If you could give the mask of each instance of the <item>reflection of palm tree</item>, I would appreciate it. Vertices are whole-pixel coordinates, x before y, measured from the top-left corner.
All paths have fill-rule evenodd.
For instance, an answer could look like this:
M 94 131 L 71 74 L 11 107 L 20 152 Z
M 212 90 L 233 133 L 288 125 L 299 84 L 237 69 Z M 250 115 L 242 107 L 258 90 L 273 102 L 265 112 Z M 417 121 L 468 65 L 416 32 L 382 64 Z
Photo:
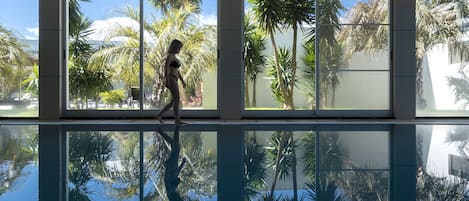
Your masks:
M 69 177 L 70 182 L 74 184 L 74 188 L 69 190 L 69 198 L 72 200 L 83 200 L 86 196 L 87 191 L 86 184 L 91 178 L 91 174 L 94 166 L 98 164 L 102 166 L 110 157 L 110 153 L 112 152 L 112 142 L 109 137 L 98 132 L 79 132 L 70 134 L 69 141 L 68 170 Z
M 265 178 L 266 180 L 266 168 L 264 167 L 265 159 L 266 154 L 261 145 L 257 144 L 255 132 L 254 134 L 246 134 L 245 139 L 245 147 L 244 170 L 244 178 L 243 182 L 244 186 L 243 185 L 244 191 L 244 200 L 249 201 L 255 196 L 260 193 L 256 190 L 263 188 L 266 183 Z
M 337 133 L 328 133 L 320 135 L 319 153 L 321 157 L 320 162 L 320 169 L 340 169 L 345 167 L 347 161 L 348 155 L 347 151 L 344 149 L 342 144 L 340 140 L 340 135 Z
M 422 142 L 423 140 L 421 136 L 417 136 L 417 141 L 417 188 L 416 193 L 417 201 L 448 200 L 466 200 L 467 198 L 469 184 L 467 180 L 465 179 L 447 177 L 441 178 L 432 175 L 427 171 L 423 165 L 423 150 Z M 445 139 L 450 142 L 453 140 L 457 141 L 462 137 L 456 134 L 452 137 L 448 137 L 454 139 Z
M 272 183 L 270 194 L 273 199 L 276 185 L 278 178 L 283 179 L 291 175 L 293 180 L 293 190 L 294 200 L 297 200 L 297 189 L 296 166 L 296 142 L 293 137 L 293 132 L 288 131 L 286 132 L 277 132 L 272 135 L 269 144 L 271 145 L 267 149 L 267 153 L 270 159 L 270 165 L 274 171 L 274 177 Z
M 306 198 L 309 198 L 310 200 L 325 201 L 343 201 L 347 200 L 346 197 L 338 192 L 338 188 L 339 188 L 336 183 L 325 180 L 323 180 L 321 185 L 317 185 L 313 182 L 309 183 L 305 183 L 308 187 L 306 195 Z
M 469 131 L 468 131 L 466 126 L 455 126 L 453 129 L 449 130 L 448 134 L 445 141 L 448 143 L 453 143 L 457 145 L 458 152 L 463 156 L 467 158 L 468 156 L 469 158 Z
M 212 151 L 204 152 L 202 145 L 202 141 L 200 133 L 188 133 L 188 135 L 181 135 L 184 137 L 179 137 L 180 141 L 179 150 L 179 156 L 185 159 L 185 166 L 179 172 L 175 172 L 174 166 L 178 166 L 175 156 L 176 156 L 177 149 L 172 150 L 171 145 L 166 139 L 170 139 L 175 143 L 175 135 L 172 140 L 167 134 L 165 138 L 157 132 L 153 136 L 151 144 L 145 151 L 146 161 L 144 165 L 147 169 L 145 178 L 148 178 L 151 185 L 155 189 L 145 196 L 145 200 L 156 198 L 167 200 L 168 189 L 174 193 L 177 186 L 177 191 L 182 199 L 188 200 L 188 192 L 193 192 L 193 196 L 204 196 L 208 197 L 212 196 L 215 191 L 216 182 L 216 174 L 214 168 L 206 168 L 216 166 L 215 156 Z M 161 172 L 166 169 L 167 163 L 171 163 L 174 171 L 163 174 Z M 166 183 L 172 183 L 165 180 L 177 181 L 180 184 L 166 187 Z M 177 175 L 172 173 L 178 173 Z
M 312 132 L 310 132 L 306 134 L 302 140 L 302 146 L 304 151 L 304 155 L 303 158 L 305 165 L 304 170 L 305 176 L 310 180 L 315 182 L 316 172 L 316 133 Z
M 37 130 L 33 127 L 27 126 L 29 127 L 21 127 L 20 130 L 15 130 L 14 133 L 20 133 L 20 135 L 16 136 L 14 134 L 11 130 L 6 127 L 0 127 L 0 166 L 2 167 L 0 170 L 0 196 L 11 189 L 14 185 L 17 180 L 23 176 L 23 169 L 27 166 L 31 164 L 38 161 L 38 155 L 37 151 L 38 145 L 38 139 Z
M 250 12 L 245 16 L 244 27 L 245 34 L 244 47 L 244 54 L 245 76 L 245 101 L 246 107 L 256 107 L 256 83 L 258 74 L 263 71 L 262 67 L 265 62 L 265 58 L 262 53 L 265 49 L 265 36 L 256 26 L 254 22 L 253 16 Z M 252 103 L 250 102 L 249 93 L 249 81 L 253 83 L 252 90 Z

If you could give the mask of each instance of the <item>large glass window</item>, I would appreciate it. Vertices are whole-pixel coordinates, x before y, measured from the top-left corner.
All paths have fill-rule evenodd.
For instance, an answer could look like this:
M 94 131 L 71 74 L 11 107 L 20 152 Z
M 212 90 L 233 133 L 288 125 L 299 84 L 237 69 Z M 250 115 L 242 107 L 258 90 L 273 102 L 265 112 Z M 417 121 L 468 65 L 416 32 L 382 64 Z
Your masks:
M 140 64 L 140 47 L 139 0 L 107 1 L 85 1 L 71 0 L 69 4 L 69 16 L 68 73 L 68 109 L 139 109 L 138 94 Z
M 38 0 L 28 0 L 24 1 L 4 2 L 0 8 L 0 116 L 13 117 L 37 117 L 38 115 L 39 68 L 38 64 L 39 24 L 39 9 Z
M 244 53 L 244 97 L 245 109 L 272 110 L 276 109 L 297 110 L 390 110 L 390 96 L 389 3 L 385 0 L 372 0 L 368 1 L 347 0 L 337 1 L 321 0 L 285 1 L 246 0 L 245 5 L 245 15 L 244 32 L 245 36 Z
M 181 62 L 180 72 L 187 85 L 186 89 L 179 85 L 182 107 L 184 109 L 193 109 L 198 110 L 202 109 L 217 110 L 217 0 L 206 0 L 174 1 L 177 3 L 164 3 L 164 1 L 154 0 L 145 0 L 144 3 L 144 60 L 144 109 L 159 109 L 164 107 L 170 100 L 169 90 L 164 87 L 164 68 L 166 55 L 170 42 L 174 39 L 178 39 L 183 43 L 183 47 L 181 51 L 177 56 Z
M 469 60 L 469 40 L 468 36 L 469 20 L 468 1 L 436 1 L 416 0 L 416 37 L 417 93 L 416 97 L 417 116 L 465 116 L 469 115 L 469 66 L 467 65 Z
M 140 0 L 127 0 L 110 2 L 97 0 L 91 1 L 84 1 L 74 0 L 69 2 L 69 31 L 68 76 L 68 109 L 79 110 L 87 109 L 122 110 L 159 109 L 170 101 L 169 90 L 165 89 L 164 78 L 164 67 L 166 55 L 170 42 L 175 39 L 181 40 L 184 46 L 178 56 L 182 64 L 180 72 L 187 84 L 186 88 L 180 87 L 183 109 L 217 109 L 217 77 L 216 44 L 217 5 L 216 0 L 205 0 L 165 2 L 154 0 L 143 0 L 143 19 L 140 15 L 141 11 Z
M 318 45 L 318 52 L 319 78 L 316 83 L 318 84 L 320 109 L 327 110 L 388 110 L 390 106 L 390 82 L 389 20 L 389 3 L 385 0 L 345 0 L 339 1 L 317 0 L 319 28 Z

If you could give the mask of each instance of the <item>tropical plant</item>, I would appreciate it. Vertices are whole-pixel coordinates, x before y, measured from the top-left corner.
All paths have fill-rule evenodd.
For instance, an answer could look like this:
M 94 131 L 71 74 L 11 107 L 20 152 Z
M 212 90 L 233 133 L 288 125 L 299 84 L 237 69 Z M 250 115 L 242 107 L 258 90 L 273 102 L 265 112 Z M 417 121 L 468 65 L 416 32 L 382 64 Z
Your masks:
M 113 90 L 105 92 L 100 93 L 100 97 L 101 96 L 104 103 L 113 106 L 111 105 L 119 104 L 120 107 L 121 105 L 121 104 L 125 97 L 125 90 L 121 89 L 117 89 L 119 90 Z
M 70 32 L 70 39 L 69 50 L 70 54 L 69 59 L 69 90 L 71 95 L 74 99 L 82 102 L 88 109 L 88 98 L 92 98 L 96 100 L 96 109 L 98 106 L 98 101 L 99 93 L 110 90 L 112 88 L 110 71 L 106 68 L 98 65 L 91 65 L 89 60 L 91 56 L 96 50 L 92 46 L 86 38 L 95 31 L 90 29 L 93 22 L 88 18 L 82 15 L 80 15 L 79 21 L 78 21 L 74 30 Z
M 194 12 L 199 13 L 200 11 L 201 0 L 149 0 L 149 1 L 155 8 L 159 8 L 160 9 L 162 13 L 168 14 L 171 10 L 183 8 L 187 6 L 188 5 L 192 5 L 196 6 Z
M 263 71 L 263 66 L 265 63 L 265 57 L 263 53 L 265 49 L 265 35 L 258 28 L 255 22 L 254 17 L 252 13 L 248 13 L 245 17 L 244 26 L 245 37 L 244 44 L 244 54 L 245 76 L 245 101 L 246 107 L 256 107 L 257 103 L 256 98 L 256 86 L 257 78 L 258 74 Z M 249 95 L 249 82 L 253 83 L 252 84 L 252 103 Z
M 275 38 L 275 34 L 279 29 L 282 22 L 282 0 L 248 0 L 249 3 L 253 4 L 253 11 L 257 19 L 260 28 L 264 31 L 268 33 L 270 38 L 273 50 L 274 55 L 274 59 L 276 70 L 276 72 L 284 72 L 280 63 L 280 57 L 279 52 Z M 287 92 L 288 87 L 285 84 L 284 78 L 282 77 L 283 73 L 277 73 L 277 81 L 279 84 L 279 90 L 278 94 L 280 94 L 282 98 L 283 102 L 283 109 L 294 109 L 293 100 L 293 96 Z
M 197 6 L 189 3 L 178 9 L 171 9 L 161 17 L 153 17 L 154 21 L 149 22 L 143 21 L 144 31 L 151 37 L 145 37 L 143 42 L 144 50 L 143 54 L 144 58 L 144 86 L 153 86 L 153 104 L 157 105 L 162 104 L 164 89 L 164 60 L 166 56 L 167 47 L 171 41 L 176 38 L 180 40 L 185 44 L 179 56 L 184 63 L 184 68 L 181 68 L 181 72 L 189 88 L 194 88 L 202 82 L 202 74 L 216 68 L 216 62 L 215 27 L 210 25 L 202 26 L 196 25 L 194 13 Z M 115 69 L 114 75 L 114 79 L 122 80 L 127 88 L 139 85 L 139 75 L 140 62 L 138 58 L 140 57 L 140 31 L 127 25 L 116 24 L 112 29 L 105 41 L 105 45 L 91 57 L 91 64 L 99 66 L 107 66 L 107 68 Z M 123 14 L 137 23 L 139 23 L 140 18 L 137 11 L 129 6 L 119 11 Z M 117 39 L 124 39 L 117 43 Z
M 305 51 L 305 53 L 302 59 L 305 65 L 305 68 L 303 69 L 303 73 L 300 80 L 301 81 L 304 88 L 307 100 L 311 105 L 311 109 L 315 110 L 316 106 L 316 61 L 315 40 L 311 40 L 313 41 L 307 41 L 304 45 L 303 43 L 303 48 Z M 319 96 L 322 97 L 324 96 Z
M 276 100 L 281 103 L 286 103 L 285 96 L 281 92 L 280 88 L 283 86 L 289 88 L 291 88 L 295 83 L 294 70 L 292 66 L 291 67 L 292 61 L 291 63 L 292 57 L 291 53 L 288 49 L 280 48 L 278 57 L 280 59 L 277 63 L 273 57 L 268 58 L 267 63 L 268 70 L 266 75 L 271 78 L 270 85 L 271 90 Z M 283 83 L 279 83 L 277 78 L 279 75 L 279 73 L 282 78 Z M 278 62 L 280 67 L 276 66 Z M 289 96 L 293 96 L 293 94 L 289 94 Z M 280 69 L 280 71 L 277 70 Z
M 20 83 L 21 86 L 26 86 L 26 92 L 28 92 L 32 94 L 33 96 L 37 98 L 39 94 L 39 66 L 36 64 L 33 65 L 32 74 Z
M 306 53 L 303 58 L 306 65 L 303 76 L 306 83 L 305 85 L 309 99 L 314 109 L 316 106 L 316 79 L 316 55 L 319 59 L 319 93 L 321 106 L 328 106 L 335 107 L 335 99 L 336 89 L 340 83 L 341 71 L 345 66 L 345 61 L 343 48 L 343 44 L 337 40 L 337 34 L 341 31 L 339 17 L 339 13 L 345 10 L 345 8 L 340 0 L 317 0 L 318 15 L 314 22 L 319 24 L 310 28 L 309 34 L 310 38 L 303 46 L 305 49 Z M 319 54 L 316 54 L 315 47 L 317 30 L 319 30 L 320 37 L 318 42 Z M 329 94 L 332 96 L 330 100 L 328 98 Z
M 4 100 L 7 99 L 12 99 L 12 94 L 17 91 L 21 89 L 20 83 L 29 75 L 30 71 L 25 68 L 30 64 L 32 60 L 30 56 L 26 53 L 25 49 L 27 46 L 19 41 L 17 37 L 13 33 L 2 26 L 0 26 L 0 99 Z
M 294 109 L 293 100 L 293 96 L 294 92 L 298 66 L 297 63 L 297 57 L 298 35 L 298 29 L 303 30 L 303 25 L 305 24 L 312 25 L 315 21 L 315 0 L 282 0 L 283 7 L 282 17 L 283 24 L 285 29 L 292 28 L 293 31 L 291 64 L 291 71 L 292 76 L 291 83 L 286 87 L 288 95 L 292 97 L 292 109 Z

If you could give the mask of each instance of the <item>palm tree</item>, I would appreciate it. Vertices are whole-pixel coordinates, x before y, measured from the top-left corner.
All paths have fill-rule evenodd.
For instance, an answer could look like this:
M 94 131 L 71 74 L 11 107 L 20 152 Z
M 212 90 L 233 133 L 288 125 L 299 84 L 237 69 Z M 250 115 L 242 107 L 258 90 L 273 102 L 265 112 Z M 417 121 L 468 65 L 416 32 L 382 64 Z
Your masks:
M 161 12 L 167 14 L 172 10 L 177 9 L 183 8 L 189 4 L 192 5 L 196 6 L 195 10 L 193 10 L 197 13 L 201 12 L 200 11 L 200 8 L 201 0 L 149 0 L 150 3 L 156 8 L 160 8 Z
M 282 7 L 282 0 L 249 0 L 248 2 L 254 5 L 253 10 L 258 22 L 261 29 L 269 34 L 271 40 L 275 61 L 276 72 L 283 72 L 282 65 L 281 67 L 280 60 L 279 51 L 275 39 L 275 33 L 279 28 L 282 22 L 282 9 L 278 9 Z M 282 76 L 282 73 L 277 73 L 277 81 L 279 84 L 279 93 L 282 97 L 283 101 L 283 109 L 294 109 L 293 100 L 293 96 L 290 94 L 288 94 L 287 87 Z
M 245 76 L 245 101 L 246 107 L 256 107 L 256 87 L 257 75 L 263 71 L 263 66 L 265 62 L 265 57 L 263 53 L 265 49 L 265 35 L 259 30 L 255 24 L 252 13 L 248 13 L 245 17 L 244 26 L 245 35 L 244 46 L 244 54 Z M 249 92 L 249 81 L 253 83 L 252 90 L 252 102 L 250 101 Z
M 457 0 L 443 0 L 439 1 L 419 0 L 416 3 L 416 54 L 417 76 L 417 98 L 419 106 L 425 106 L 425 101 L 422 96 L 422 77 L 423 61 L 427 51 L 439 44 L 448 44 L 449 48 L 464 55 L 469 55 L 469 47 L 460 40 L 463 34 L 460 24 L 463 18 L 468 16 L 467 1 Z M 353 41 L 351 51 L 355 52 L 360 51 L 370 52 L 388 46 L 389 35 L 387 29 L 383 26 L 373 29 L 367 29 L 367 26 L 355 26 L 343 31 L 342 36 L 349 38 Z M 348 12 L 352 23 L 368 24 L 373 23 L 378 24 L 385 24 L 389 23 L 387 11 L 387 5 L 385 1 L 373 0 L 371 1 L 359 3 Z
M 22 81 L 20 85 L 22 86 L 26 86 L 26 91 L 31 93 L 33 96 L 37 98 L 39 94 L 39 68 L 37 64 L 34 64 L 33 66 L 32 73 L 29 77 Z
M 458 101 L 463 101 L 462 109 L 466 109 L 469 105 L 469 75 L 463 70 L 465 70 L 465 66 L 460 69 L 459 70 L 459 77 L 449 77 L 447 78 L 448 82 L 448 85 L 452 87 L 452 91 L 455 95 L 455 103 L 460 102 Z
M 325 106 L 329 103 L 328 96 L 329 89 L 332 88 L 331 96 L 331 106 L 334 107 L 335 101 L 335 91 L 340 83 L 341 72 L 340 70 L 344 68 L 345 64 L 343 53 L 343 47 L 342 43 L 338 42 L 336 38 L 341 29 L 339 25 L 339 13 L 345 10 L 345 8 L 340 0 L 318 0 L 317 3 L 318 14 L 313 22 L 320 24 L 311 28 L 308 35 L 312 37 L 302 46 L 306 49 L 306 53 L 303 58 L 306 65 L 303 76 L 306 81 L 305 85 L 308 92 L 309 100 L 312 104 L 313 108 L 315 108 L 316 94 L 316 55 L 319 59 L 319 66 L 320 70 L 319 81 L 319 94 L 322 106 Z M 319 27 L 319 53 L 317 56 L 315 51 L 316 35 Z
M 292 63 L 292 54 L 288 49 L 280 48 L 279 53 L 279 62 L 281 71 L 278 71 L 279 67 L 275 65 L 277 64 L 274 58 L 268 58 L 267 65 L 268 67 L 267 76 L 272 78 L 270 82 L 270 87 L 275 99 L 279 102 L 282 103 L 288 102 L 282 94 L 280 88 L 283 86 L 288 88 L 292 88 L 295 83 L 296 79 L 293 75 L 293 70 Z M 275 78 L 279 76 L 282 77 L 283 83 L 281 83 Z M 293 96 L 293 94 L 289 94 L 289 96 Z
M 0 26 L 0 99 L 9 99 L 14 92 L 20 89 L 20 85 L 21 81 L 23 81 L 25 77 L 29 75 L 29 71 L 25 68 L 32 60 L 30 56 L 25 52 L 26 45 L 21 43 L 18 39 L 13 33 L 2 26 Z
M 293 103 L 293 97 L 295 85 L 296 76 L 297 72 L 297 55 L 298 33 L 298 28 L 303 29 L 303 24 L 313 24 L 314 20 L 315 10 L 315 0 L 284 0 L 282 10 L 283 8 L 283 13 L 282 19 L 286 29 L 291 27 L 293 29 L 292 52 L 291 66 L 292 68 L 292 82 L 287 88 L 287 92 L 292 98 L 292 109 L 294 108 Z
M 93 21 L 81 14 L 78 21 L 73 30 L 70 30 L 69 61 L 69 88 L 71 96 L 84 102 L 88 109 L 88 98 L 92 98 L 96 100 L 96 109 L 98 106 L 97 101 L 100 92 L 108 91 L 112 88 L 110 77 L 110 73 L 108 69 L 104 67 L 90 64 L 90 57 L 96 51 L 86 38 L 95 31 L 90 28 L 93 22 Z
M 193 4 L 185 4 L 185 7 L 168 11 L 161 20 L 157 20 L 150 22 L 143 21 L 144 30 L 150 37 L 145 37 L 143 42 L 144 50 L 143 55 L 145 59 L 144 64 L 144 86 L 154 86 L 153 94 L 157 103 L 161 103 L 164 90 L 164 60 L 166 53 L 167 47 L 172 39 L 177 38 L 185 43 L 183 50 L 179 55 L 185 66 L 181 69 L 182 75 L 190 88 L 194 88 L 202 82 L 202 74 L 216 67 L 216 52 L 215 28 L 212 26 L 200 26 L 195 24 L 193 16 L 196 8 Z M 92 64 L 100 66 L 106 66 L 116 70 L 115 75 L 117 79 L 122 79 L 127 87 L 138 85 L 139 81 L 138 75 L 140 63 L 139 62 L 139 31 L 124 25 L 116 25 L 113 29 L 110 35 L 106 38 L 105 45 L 91 57 Z M 137 23 L 139 22 L 139 16 L 137 11 L 130 7 L 119 11 Z M 115 38 L 126 38 L 123 42 L 115 42 Z M 153 19 L 159 19 L 154 16 Z

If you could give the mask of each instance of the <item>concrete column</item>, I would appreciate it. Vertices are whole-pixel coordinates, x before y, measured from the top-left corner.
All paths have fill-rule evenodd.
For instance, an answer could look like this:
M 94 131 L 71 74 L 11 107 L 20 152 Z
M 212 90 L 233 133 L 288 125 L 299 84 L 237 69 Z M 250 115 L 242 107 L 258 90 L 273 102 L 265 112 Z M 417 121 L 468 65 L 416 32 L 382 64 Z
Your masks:
M 39 96 L 39 118 L 42 120 L 56 120 L 61 118 L 61 99 L 60 95 L 61 87 L 61 66 L 63 59 L 62 34 L 62 4 L 63 0 L 41 0 L 39 3 L 39 72 L 40 76 L 39 83 L 40 87 Z
M 219 2 L 218 17 L 219 18 L 218 25 L 219 29 L 218 40 L 218 46 L 219 56 L 218 63 L 219 67 L 218 84 L 218 106 L 220 113 L 220 119 L 225 120 L 235 120 L 241 118 L 242 102 L 244 96 L 242 92 L 243 86 L 243 79 L 242 70 L 243 66 L 242 62 L 243 56 L 242 52 L 243 48 L 243 34 L 242 30 L 244 13 L 243 6 L 244 1 L 220 0 Z
M 393 83 L 393 109 L 394 117 L 399 120 L 411 120 L 415 119 L 416 107 L 416 68 L 415 51 L 416 31 L 415 26 L 416 22 L 415 15 L 415 9 L 416 7 L 415 0 L 392 0 L 392 36 L 393 41 L 392 45 Z

